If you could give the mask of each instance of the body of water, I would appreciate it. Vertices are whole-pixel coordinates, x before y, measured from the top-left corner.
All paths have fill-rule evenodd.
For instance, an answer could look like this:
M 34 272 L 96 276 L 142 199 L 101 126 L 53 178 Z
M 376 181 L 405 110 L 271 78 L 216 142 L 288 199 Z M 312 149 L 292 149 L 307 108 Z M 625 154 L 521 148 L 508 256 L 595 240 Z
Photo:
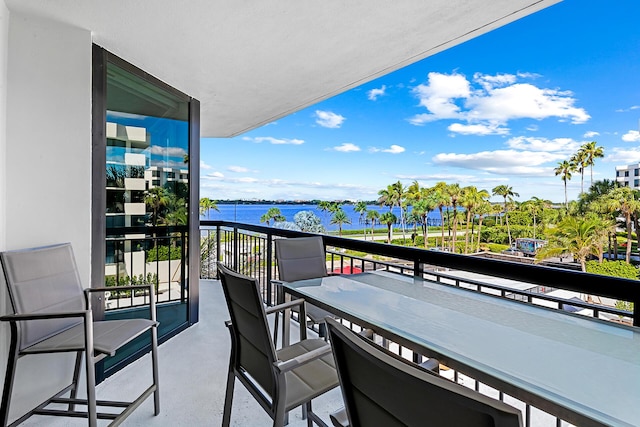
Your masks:
M 248 205 L 242 204 L 235 205 L 225 204 L 220 204 L 218 207 L 219 211 L 210 210 L 208 214 L 201 216 L 202 220 L 223 220 L 258 225 L 267 225 L 260 222 L 260 218 L 272 207 L 278 208 L 287 221 L 293 222 L 294 215 L 300 211 L 310 211 L 320 218 L 323 225 L 328 231 L 337 230 L 337 225 L 330 224 L 332 214 L 329 212 L 323 212 L 315 205 L 271 204 L 252 204 Z M 354 205 L 342 205 L 342 208 L 351 220 L 351 224 L 343 224 L 343 230 L 361 229 L 364 227 L 370 228 L 370 225 L 363 222 L 365 218 L 361 218 L 360 214 L 354 211 Z M 427 219 L 430 226 L 440 226 L 440 215 L 438 209 L 430 212 Z M 389 211 L 389 207 L 383 207 L 376 205 L 369 205 L 368 209 L 377 211 L 381 214 Z M 392 212 L 400 219 L 400 208 L 394 207 Z M 376 224 L 376 228 L 386 228 L 386 225 Z

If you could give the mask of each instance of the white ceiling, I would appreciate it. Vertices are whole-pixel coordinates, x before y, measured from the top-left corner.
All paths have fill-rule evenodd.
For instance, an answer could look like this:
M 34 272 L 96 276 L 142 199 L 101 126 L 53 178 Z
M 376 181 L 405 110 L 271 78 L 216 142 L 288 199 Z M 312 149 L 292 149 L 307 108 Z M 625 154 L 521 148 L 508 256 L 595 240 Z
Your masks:
M 237 135 L 272 121 L 513 21 L 555 3 L 560 0 L 321 0 L 59 0 L 6 0 L 10 11 L 41 16 L 92 31 L 94 42 L 178 89 L 201 101 L 201 135 L 208 137 L 227 137 Z

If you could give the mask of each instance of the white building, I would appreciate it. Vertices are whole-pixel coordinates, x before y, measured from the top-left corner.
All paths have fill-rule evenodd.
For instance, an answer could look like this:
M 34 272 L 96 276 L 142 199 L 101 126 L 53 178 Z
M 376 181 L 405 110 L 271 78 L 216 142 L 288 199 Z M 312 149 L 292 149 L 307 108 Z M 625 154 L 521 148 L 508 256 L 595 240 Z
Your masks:
M 626 187 L 630 187 L 634 189 L 640 189 L 640 163 L 637 163 L 629 165 L 621 166 L 616 166 L 616 181 L 622 186 Z

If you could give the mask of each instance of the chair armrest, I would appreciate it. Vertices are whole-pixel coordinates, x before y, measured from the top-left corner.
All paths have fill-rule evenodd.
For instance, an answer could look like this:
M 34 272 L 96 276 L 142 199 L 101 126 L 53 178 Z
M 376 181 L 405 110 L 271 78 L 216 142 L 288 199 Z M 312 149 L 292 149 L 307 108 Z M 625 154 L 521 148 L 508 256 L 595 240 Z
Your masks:
M 12 322 L 32 320 L 37 320 L 58 319 L 62 318 L 85 317 L 91 310 L 81 310 L 83 311 L 61 312 L 38 313 L 28 314 L 13 314 L 5 315 L 0 317 L 0 321 L 5 321 Z
M 296 306 L 300 306 L 305 302 L 304 299 L 297 299 L 288 302 L 269 307 L 266 308 L 265 311 L 266 314 L 271 314 L 275 312 L 282 311 L 282 310 Z
M 149 298 L 150 320 L 156 323 L 156 309 L 154 288 L 154 284 L 148 284 L 144 285 L 131 285 L 121 286 L 99 287 L 88 288 L 84 289 L 85 301 L 87 309 L 91 310 L 91 299 L 89 296 L 90 294 L 98 292 L 115 291 L 123 290 L 144 289 L 148 289 L 149 293 Z
M 284 361 L 277 361 L 273 363 L 275 367 L 279 373 L 282 373 L 290 371 L 305 364 L 309 363 L 329 354 L 332 353 L 331 346 L 327 344 L 321 347 L 308 352 L 291 359 Z

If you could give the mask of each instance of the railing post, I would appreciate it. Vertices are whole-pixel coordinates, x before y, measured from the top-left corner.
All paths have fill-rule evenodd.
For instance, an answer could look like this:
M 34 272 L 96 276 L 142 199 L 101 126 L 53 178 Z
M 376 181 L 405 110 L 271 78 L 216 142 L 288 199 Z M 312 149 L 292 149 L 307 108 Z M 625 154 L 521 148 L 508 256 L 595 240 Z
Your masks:
M 266 241 L 267 247 L 266 273 L 267 299 L 267 305 L 270 306 L 275 304 L 272 300 L 272 266 L 273 268 L 272 261 L 272 240 L 273 236 L 271 233 L 267 233 L 267 237 Z
M 238 227 L 234 225 L 233 230 L 233 262 L 232 266 L 235 271 L 238 271 L 239 259 L 239 249 L 238 244 L 239 246 L 238 237 Z
M 221 251 L 221 228 L 218 224 L 216 227 L 216 250 L 215 254 L 216 258 L 215 260 L 216 272 L 216 277 L 219 281 L 219 276 L 217 268 L 217 262 L 222 260 L 221 255 L 220 257 Z M 209 256 L 211 256 L 210 253 Z
M 637 327 L 640 327 L 640 299 L 638 300 L 633 301 L 634 306 L 633 315 L 633 325 Z
M 181 258 L 180 275 L 181 273 L 180 282 L 181 291 L 180 300 L 183 304 L 186 300 L 186 260 L 185 253 L 187 249 L 186 233 L 183 229 L 180 234 L 181 244 Z M 170 290 L 171 276 L 171 272 L 169 269 L 169 288 Z M 170 266 L 170 260 L 168 265 Z M 170 248 L 169 249 L 169 255 L 170 253 Z M 171 257 L 169 256 L 169 261 Z
M 415 261 L 414 259 L 413 275 L 421 278 L 424 272 L 423 263 L 421 263 L 419 259 L 416 259 Z

